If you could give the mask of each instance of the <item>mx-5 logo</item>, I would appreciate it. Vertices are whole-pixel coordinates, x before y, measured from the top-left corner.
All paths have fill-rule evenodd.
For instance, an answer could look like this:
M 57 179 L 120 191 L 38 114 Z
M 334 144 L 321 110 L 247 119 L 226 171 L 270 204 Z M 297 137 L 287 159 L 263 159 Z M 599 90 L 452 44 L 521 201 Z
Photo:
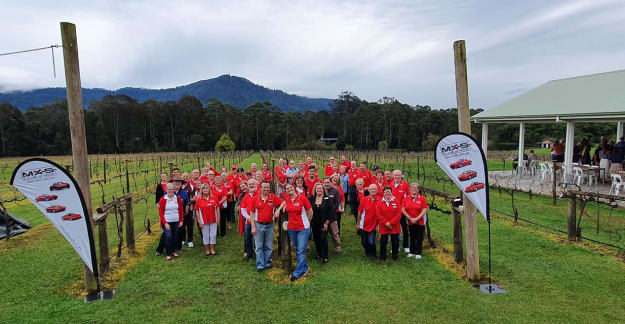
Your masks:
M 464 151 L 469 149 L 471 145 L 471 143 L 467 141 L 467 142 L 456 143 L 445 146 L 441 146 L 440 149 L 441 149 L 441 153 L 445 153 L 450 154 L 455 153 L 460 151 Z
M 55 176 L 56 170 L 55 168 L 49 167 L 45 167 L 43 168 L 39 168 L 26 170 L 22 171 L 21 176 L 22 180 L 29 182 L 32 181 L 37 181 L 51 178 Z

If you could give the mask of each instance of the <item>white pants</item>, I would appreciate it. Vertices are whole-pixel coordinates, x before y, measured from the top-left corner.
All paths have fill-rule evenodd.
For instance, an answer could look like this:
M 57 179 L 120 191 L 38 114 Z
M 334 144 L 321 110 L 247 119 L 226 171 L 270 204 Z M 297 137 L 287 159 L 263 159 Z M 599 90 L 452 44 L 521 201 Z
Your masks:
M 203 244 L 206 245 L 212 244 L 216 244 L 217 228 L 217 224 L 215 223 L 207 223 L 209 224 L 204 224 L 202 227 L 202 232 Z
M 607 159 L 601 159 L 600 161 L 600 165 L 599 165 L 602 169 L 600 173 L 601 174 L 601 178 L 604 178 L 609 177 L 609 172 L 611 164 L 611 160 Z

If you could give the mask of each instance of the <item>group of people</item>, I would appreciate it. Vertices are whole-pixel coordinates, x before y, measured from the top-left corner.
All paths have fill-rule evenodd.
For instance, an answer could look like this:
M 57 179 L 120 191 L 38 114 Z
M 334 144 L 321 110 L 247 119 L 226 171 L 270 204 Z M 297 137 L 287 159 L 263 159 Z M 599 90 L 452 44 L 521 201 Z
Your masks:
M 610 171 L 601 173 L 605 178 L 611 173 L 622 171 L 625 158 L 625 137 L 620 137 L 616 143 L 614 140 L 609 140 L 602 135 L 598 142 L 599 146 L 592 151 L 593 143 L 592 138 L 588 137 L 582 138 L 578 143 L 573 146 L 573 162 L 583 165 L 593 165 L 598 166 L 603 170 Z M 553 162 L 564 162 L 565 142 L 561 139 L 553 142 L 551 149 L 551 157 Z
M 243 239 L 243 257 L 245 261 L 255 258 L 257 271 L 261 272 L 273 266 L 271 256 L 273 248 L 274 229 L 281 212 L 287 215 L 288 221 L 286 225 L 290 239 L 297 256 L 297 267 L 290 277 L 293 282 L 308 273 L 307 253 L 314 241 L 316 257 L 323 265 L 329 262 L 328 233 L 333 244 L 335 254 L 341 254 L 341 221 L 348 205 L 354 218 L 365 256 L 374 261 L 385 262 L 387 258 L 387 246 L 390 238 L 392 261 L 398 261 L 400 239 L 407 257 L 420 259 L 427 215 L 427 202 L 420 193 L 418 184 L 404 182 L 401 170 L 384 170 L 375 166 L 368 170 L 366 162 L 349 161 L 343 156 L 339 162 L 332 156 L 322 170 L 310 157 L 297 163 L 293 160 L 280 159 L 273 170 L 263 163 L 260 170 L 254 162 L 248 171 L 233 164 L 228 171 L 224 166 L 218 171 L 207 162 L 201 174 L 199 168 L 182 174 L 178 168 L 171 169 L 171 175 L 161 172 L 161 181 L 156 188 L 156 198 L 162 229 L 162 235 L 155 255 L 166 253 L 167 261 L 180 256 L 183 246 L 193 247 L 193 227 L 198 226 L 207 257 L 218 253 L 215 248 L 218 235 L 224 237 L 233 224 L 238 223 L 238 230 Z M 378 255 L 376 244 L 376 240 L 380 241 Z

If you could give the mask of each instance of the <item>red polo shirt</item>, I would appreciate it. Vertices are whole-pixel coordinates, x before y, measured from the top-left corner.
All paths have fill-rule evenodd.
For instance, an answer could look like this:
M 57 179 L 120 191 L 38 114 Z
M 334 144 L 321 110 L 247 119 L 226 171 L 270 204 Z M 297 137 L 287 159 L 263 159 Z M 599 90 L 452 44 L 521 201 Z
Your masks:
M 393 190 L 393 196 L 398 200 L 400 204 L 403 202 L 404 197 L 409 196 L 410 194 L 409 184 L 405 181 L 402 180 L 398 185 L 394 182 L 393 182 L 389 185 Z
M 334 173 L 332 167 L 333 166 L 329 163 L 328 163 L 325 168 L 325 177 L 329 177 L 330 176 Z
M 348 185 L 350 186 L 354 186 L 356 185 L 355 182 L 358 178 L 358 171 L 356 170 L 352 170 L 347 173 L 348 175 Z
M 423 209 L 428 208 L 427 202 L 424 196 L 420 195 L 414 198 L 409 195 L 404 198 L 403 202 L 403 206 L 410 217 L 415 218 L 419 216 Z M 416 223 L 421 226 L 425 225 L 425 215 Z
M 386 201 L 383 197 L 377 204 L 377 214 L 379 222 L 379 228 L 380 234 L 396 234 L 401 232 L 400 220 L 401 218 L 401 204 L 397 199 L 393 198 L 389 201 Z M 390 230 L 384 225 L 388 222 L 392 227 Z
M 310 181 L 307 177 L 305 180 L 305 183 L 307 187 L 307 196 L 312 196 L 313 194 L 314 185 L 317 183 L 322 183 L 319 178 L 316 178 L 312 181 Z
M 377 210 L 377 204 L 379 200 L 376 195 L 376 199 L 372 199 L 372 196 L 367 196 L 361 198 L 358 209 L 359 213 L 362 213 L 361 216 L 360 222 L 358 226 L 365 231 L 370 232 L 375 230 L 378 223 Z
M 361 178 L 363 179 L 365 188 L 369 186 L 372 182 L 373 181 L 373 177 L 370 171 L 361 172 L 360 169 L 357 172 L 357 178 Z
M 263 176 L 265 181 L 267 181 L 271 182 L 273 178 L 272 172 L 268 170 L 267 171 L 263 171 Z
M 251 205 L 249 211 L 255 214 L 255 220 L 260 223 L 272 223 L 273 219 L 275 208 L 279 207 L 283 200 L 277 196 L 273 194 L 269 194 L 266 200 L 262 200 L 262 194 L 258 194 L 252 198 Z
M 227 195 L 229 188 L 223 185 L 221 186 L 212 186 L 211 189 L 211 196 L 215 197 L 218 203 L 222 201 L 223 198 L 227 198 Z M 224 208 L 226 207 L 222 205 L 226 203 L 227 199 L 226 199 L 223 204 L 220 204 L 219 208 Z
M 200 217 L 198 217 L 198 221 L 202 224 L 217 223 L 217 209 L 219 208 L 217 199 L 214 197 L 205 198 L 201 197 L 196 200 L 195 209 L 199 211 Z
M 341 166 L 345 166 L 346 173 L 347 172 L 349 172 L 351 168 L 351 162 L 346 160 L 346 161 L 341 162 Z
M 302 230 L 310 228 L 310 223 L 307 217 L 306 211 L 311 209 L 311 205 L 308 199 L 302 195 L 297 195 L 295 199 L 291 199 L 289 196 L 285 198 L 286 205 L 285 206 L 285 210 L 288 216 L 288 230 Z

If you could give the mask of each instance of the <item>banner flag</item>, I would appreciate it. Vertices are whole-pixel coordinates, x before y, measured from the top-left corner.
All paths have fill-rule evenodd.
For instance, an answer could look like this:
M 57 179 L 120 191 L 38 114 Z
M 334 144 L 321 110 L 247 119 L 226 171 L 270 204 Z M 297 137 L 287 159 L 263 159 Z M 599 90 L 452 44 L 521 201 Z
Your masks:
M 440 139 L 437 144 L 435 154 L 435 160 L 439 166 L 456 184 L 467 196 L 482 214 L 488 222 L 490 222 L 489 207 L 489 196 L 488 173 L 486 159 L 483 151 L 475 139 L 471 136 L 464 133 L 452 133 Z
M 54 162 L 40 158 L 33 158 L 20 163 L 14 171 L 10 183 L 13 186 L 28 198 L 61 233 L 73 247 L 83 261 L 87 265 L 94 275 L 98 276 L 97 264 L 91 222 L 87 221 L 87 217 L 90 217 L 81 191 L 76 181 L 71 174 Z

